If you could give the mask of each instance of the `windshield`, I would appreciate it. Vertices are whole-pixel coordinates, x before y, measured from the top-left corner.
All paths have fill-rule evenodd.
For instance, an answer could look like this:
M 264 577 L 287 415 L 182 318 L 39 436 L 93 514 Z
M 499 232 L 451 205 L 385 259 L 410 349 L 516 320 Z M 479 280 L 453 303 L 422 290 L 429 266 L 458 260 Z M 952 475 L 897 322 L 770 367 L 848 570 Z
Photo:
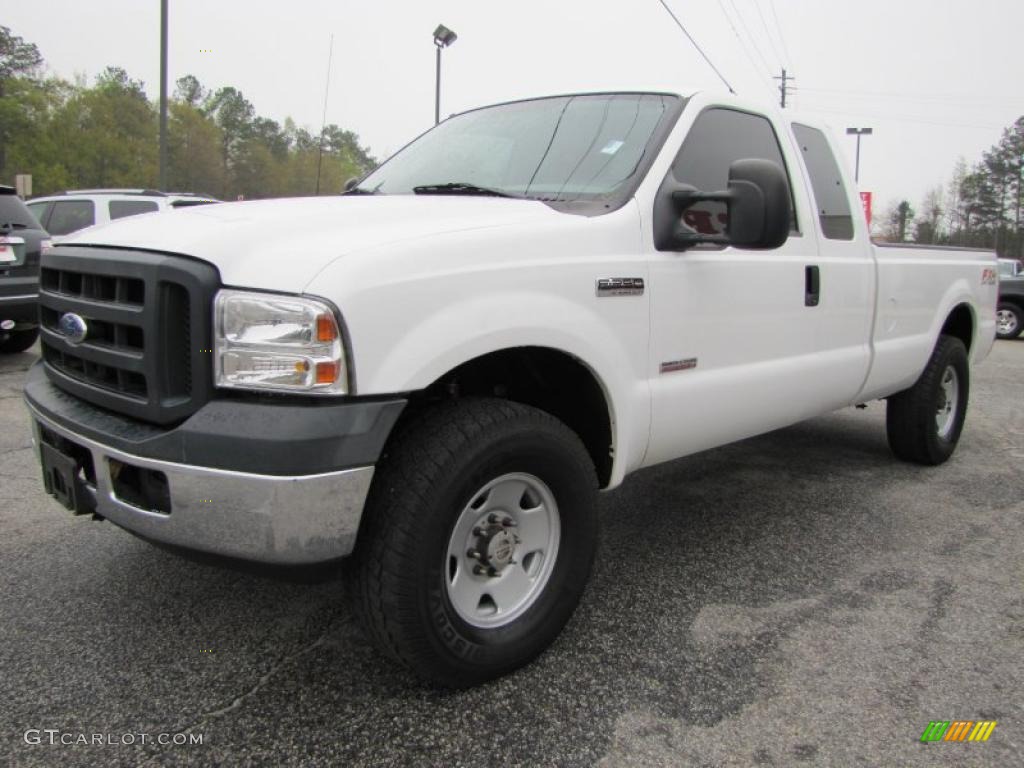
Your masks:
M 679 102 L 675 96 L 629 93 L 556 97 L 500 105 L 467 112 L 450 118 L 406 147 L 360 183 L 354 193 L 403 194 L 494 194 L 556 202 L 594 201 L 612 197 L 634 179 L 660 124 Z

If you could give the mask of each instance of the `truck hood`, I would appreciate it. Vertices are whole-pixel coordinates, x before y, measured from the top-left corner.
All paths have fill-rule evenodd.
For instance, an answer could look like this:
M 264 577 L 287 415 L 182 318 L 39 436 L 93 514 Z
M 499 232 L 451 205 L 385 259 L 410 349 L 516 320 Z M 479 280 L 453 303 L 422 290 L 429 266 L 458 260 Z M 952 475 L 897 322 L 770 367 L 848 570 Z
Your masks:
M 564 217 L 541 202 L 503 198 L 452 196 L 383 195 L 280 199 L 198 206 L 130 217 L 82 230 L 60 240 L 62 245 L 112 246 L 186 255 L 208 261 L 219 269 L 224 285 L 300 293 L 312 278 L 332 261 L 346 254 L 408 240 L 419 240 L 458 231 L 494 228 Z

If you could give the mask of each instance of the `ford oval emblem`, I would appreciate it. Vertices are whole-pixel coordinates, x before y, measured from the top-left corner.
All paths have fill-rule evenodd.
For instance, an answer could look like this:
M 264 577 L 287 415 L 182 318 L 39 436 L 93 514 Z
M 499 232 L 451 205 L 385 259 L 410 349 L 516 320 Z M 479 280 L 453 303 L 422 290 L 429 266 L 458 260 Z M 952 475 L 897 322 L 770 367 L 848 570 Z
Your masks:
M 69 343 L 74 344 L 81 343 L 87 337 L 88 331 L 88 327 L 84 319 L 80 316 L 74 313 L 65 313 L 60 318 L 58 324 L 59 331 Z

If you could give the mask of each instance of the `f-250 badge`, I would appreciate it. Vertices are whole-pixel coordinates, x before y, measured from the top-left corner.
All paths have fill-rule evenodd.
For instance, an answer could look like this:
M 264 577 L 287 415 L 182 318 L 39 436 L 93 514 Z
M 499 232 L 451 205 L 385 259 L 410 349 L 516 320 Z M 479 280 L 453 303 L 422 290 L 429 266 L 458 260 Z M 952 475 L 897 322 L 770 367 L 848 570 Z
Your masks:
M 642 295 L 644 292 L 644 279 L 639 277 L 618 277 L 614 278 L 606 278 L 598 279 L 596 285 L 596 295 L 599 297 L 612 296 L 627 296 Z

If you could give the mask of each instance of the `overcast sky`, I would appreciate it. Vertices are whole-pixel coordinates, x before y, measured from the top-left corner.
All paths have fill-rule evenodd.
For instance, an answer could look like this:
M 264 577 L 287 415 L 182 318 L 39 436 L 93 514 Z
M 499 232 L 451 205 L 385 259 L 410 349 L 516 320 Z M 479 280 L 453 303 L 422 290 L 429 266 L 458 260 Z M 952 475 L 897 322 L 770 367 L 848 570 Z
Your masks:
M 442 114 L 510 98 L 583 90 L 666 85 L 717 90 L 725 88 L 656 0 L 440 0 L 170 0 L 170 81 L 194 73 L 206 87 L 235 86 L 253 103 L 258 114 L 282 121 L 287 115 L 316 132 L 321 122 L 330 35 L 335 37 L 326 120 L 355 131 L 380 159 L 432 124 L 434 91 L 433 29 L 440 22 L 456 31 L 459 39 L 444 54 Z M 1011 0 L 665 0 L 740 95 L 777 103 L 775 76 L 783 64 L 797 77 L 791 103 L 800 113 L 819 115 L 841 134 L 847 126 L 872 126 L 876 132 L 862 141 L 861 188 L 875 192 L 877 208 L 904 196 L 917 208 L 926 190 L 947 180 L 958 155 L 972 163 L 999 138 L 1002 129 L 1024 113 L 1024 60 L 1021 56 L 1024 2 Z M 0 23 L 39 47 L 53 75 L 93 77 L 107 65 L 122 66 L 157 98 L 159 74 L 159 0 L 0 0 Z M 855 142 L 844 134 L 840 140 L 852 169 Z

